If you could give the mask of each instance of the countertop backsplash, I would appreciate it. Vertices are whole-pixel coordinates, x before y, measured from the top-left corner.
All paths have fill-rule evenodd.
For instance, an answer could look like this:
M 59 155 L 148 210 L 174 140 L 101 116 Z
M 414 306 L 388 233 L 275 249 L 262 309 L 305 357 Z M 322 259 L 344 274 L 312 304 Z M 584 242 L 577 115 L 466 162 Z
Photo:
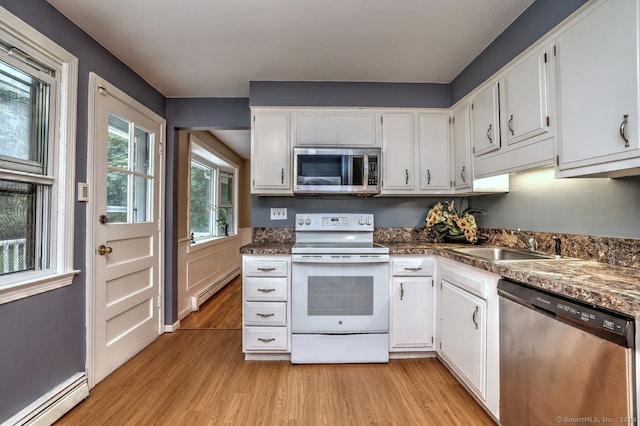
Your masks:
M 537 243 L 537 250 L 551 254 L 555 254 L 555 242 L 551 236 L 560 237 L 563 256 L 595 261 L 618 266 L 640 268 L 640 239 L 635 239 L 567 234 L 536 232 L 523 230 L 527 235 L 531 235 Z M 381 244 L 390 243 L 416 243 L 435 242 L 424 228 L 398 227 L 380 227 L 374 229 L 374 241 Z M 263 227 L 252 229 L 252 244 L 295 244 L 295 229 L 291 227 Z M 512 234 L 510 229 L 480 228 L 479 232 L 484 244 L 527 249 L 526 244 Z

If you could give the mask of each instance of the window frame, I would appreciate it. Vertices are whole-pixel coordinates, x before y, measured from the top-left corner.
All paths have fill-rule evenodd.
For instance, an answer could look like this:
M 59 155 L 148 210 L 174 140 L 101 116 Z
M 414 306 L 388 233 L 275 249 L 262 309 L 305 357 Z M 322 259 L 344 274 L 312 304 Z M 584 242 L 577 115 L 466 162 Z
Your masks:
M 56 88 L 50 93 L 50 103 L 53 113 L 49 123 L 51 136 L 48 142 L 47 174 L 39 177 L 41 183 L 51 185 L 51 191 L 48 218 L 49 235 L 48 248 L 50 260 L 48 269 L 42 270 L 17 272 L 0 277 L 0 304 L 6 303 L 69 285 L 78 271 L 73 268 L 75 152 L 76 138 L 78 67 L 78 59 L 73 55 L 0 6 L 0 39 L 3 43 L 28 53 L 35 63 L 41 64 L 55 71 Z M 20 172 L 7 172 L 0 170 L 0 179 L 14 179 L 20 176 Z M 23 179 L 36 183 L 28 173 L 22 173 Z
M 237 207 L 237 196 L 238 186 L 237 179 L 239 167 L 219 152 L 193 135 L 190 135 L 189 144 L 188 197 L 187 229 L 190 240 L 190 248 L 196 249 L 208 243 L 221 241 L 236 237 L 238 232 L 237 221 L 238 214 Z M 229 235 L 209 235 L 197 238 L 192 238 L 191 223 L 191 170 L 193 162 L 199 163 L 202 166 L 215 170 L 215 188 L 211 198 L 215 198 L 214 205 L 220 208 L 227 208 L 229 207 L 233 209 L 232 220 L 232 226 L 229 230 Z M 220 205 L 220 196 L 221 172 L 230 174 L 232 177 L 232 193 L 231 202 L 227 203 L 223 206 Z M 194 146 L 212 156 L 216 158 L 225 165 L 218 164 L 202 155 L 194 153 Z M 211 219 L 215 224 L 218 216 L 217 211 L 212 211 Z M 214 229 L 218 225 L 213 225 Z

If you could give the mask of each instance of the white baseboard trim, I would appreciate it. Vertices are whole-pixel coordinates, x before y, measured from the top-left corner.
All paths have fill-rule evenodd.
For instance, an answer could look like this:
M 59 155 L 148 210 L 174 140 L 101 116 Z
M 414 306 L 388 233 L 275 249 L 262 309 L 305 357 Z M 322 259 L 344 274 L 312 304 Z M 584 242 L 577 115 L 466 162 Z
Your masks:
M 389 355 L 389 359 L 409 359 L 430 358 L 436 358 L 436 353 L 433 351 L 411 351 L 409 352 L 391 352 Z
M 175 324 L 164 325 L 164 332 L 173 332 L 179 329 L 180 327 L 180 320 L 179 320 L 174 323 Z
M 241 268 L 236 268 L 212 284 L 207 288 L 203 291 L 196 295 L 191 297 L 191 308 L 193 312 L 198 311 L 200 306 L 217 292 L 221 289 L 227 284 L 238 276 L 241 272 Z
M 290 354 L 277 354 L 255 353 L 245 353 L 245 361 L 290 361 L 291 358 Z
M 3 425 L 10 425 L 49 426 L 59 419 L 89 395 L 89 391 L 86 373 L 82 371 L 72 376 L 60 384 L 6 421 Z

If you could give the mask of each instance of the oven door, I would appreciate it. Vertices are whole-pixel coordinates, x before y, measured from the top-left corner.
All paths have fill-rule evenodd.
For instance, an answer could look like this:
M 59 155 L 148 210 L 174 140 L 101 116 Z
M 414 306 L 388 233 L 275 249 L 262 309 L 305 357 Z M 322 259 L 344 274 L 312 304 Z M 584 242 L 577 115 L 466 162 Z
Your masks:
M 292 260 L 292 333 L 318 334 L 388 333 L 389 265 L 389 255 L 293 255 Z

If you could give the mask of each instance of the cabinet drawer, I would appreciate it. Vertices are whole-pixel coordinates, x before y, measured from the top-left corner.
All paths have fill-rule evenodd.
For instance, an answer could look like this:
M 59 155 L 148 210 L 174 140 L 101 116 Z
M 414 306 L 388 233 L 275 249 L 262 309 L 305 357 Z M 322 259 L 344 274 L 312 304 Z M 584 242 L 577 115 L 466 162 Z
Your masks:
M 393 276 L 433 276 L 434 262 L 430 259 L 418 257 L 409 257 L 405 258 L 391 258 L 391 272 Z
M 250 351 L 288 351 L 288 327 L 245 327 L 245 350 Z
M 285 260 L 247 260 L 245 263 L 245 269 L 244 274 L 248 276 L 267 276 L 286 277 L 288 274 L 288 262 Z
M 245 325 L 282 326 L 286 326 L 287 322 L 286 308 L 287 306 L 286 302 L 245 302 L 244 307 L 244 321 Z
M 245 299 L 249 301 L 286 301 L 288 297 L 287 286 L 287 278 L 285 277 L 268 278 L 254 277 L 246 277 L 245 282 L 246 288 Z

